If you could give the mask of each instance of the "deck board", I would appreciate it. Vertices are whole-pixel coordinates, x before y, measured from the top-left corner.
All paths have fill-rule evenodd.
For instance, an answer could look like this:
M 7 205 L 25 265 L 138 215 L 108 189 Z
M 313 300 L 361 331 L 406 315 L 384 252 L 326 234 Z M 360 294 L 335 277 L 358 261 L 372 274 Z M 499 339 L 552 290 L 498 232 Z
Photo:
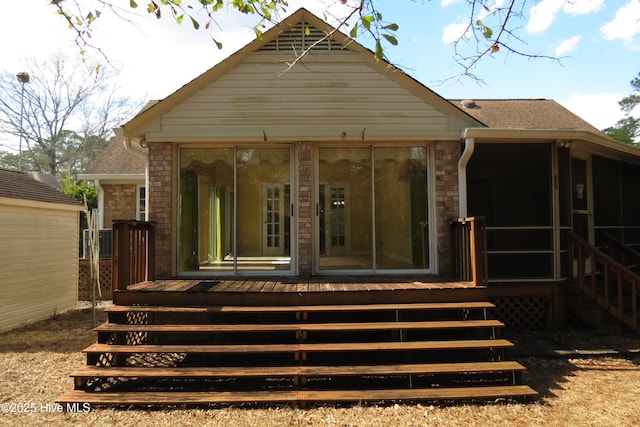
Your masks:
M 143 405 L 154 404 L 158 405 L 187 404 L 195 405 L 213 403 L 227 404 L 252 402 L 256 403 L 313 402 L 338 402 L 369 401 L 471 399 L 479 398 L 484 399 L 526 397 L 532 397 L 538 394 L 528 386 L 520 385 L 502 386 L 399 389 L 369 390 L 292 390 L 237 392 L 114 392 L 89 393 L 77 390 L 71 391 L 55 401 L 62 404 L 78 402 L 100 405 L 120 404 Z
M 203 313 L 210 312 L 239 313 L 274 312 L 308 312 L 371 311 L 394 311 L 400 308 L 404 311 L 411 310 L 441 310 L 464 309 L 488 309 L 495 308 L 495 304 L 488 302 L 480 302 L 473 301 L 469 302 L 455 302 L 421 303 L 383 304 L 333 304 L 317 305 L 267 306 L 211 306 L 189 307 L 154 306 L 137 306 L 115 305 L 104 308 L 104 312 L 119 312 L 123 313 L 130 312 L 180 312 Z
M 507 340 L 501 339 L 491 340 L 426 341 L 385 342 L 365 343 L 325 343 L 277 344 L 260 344 L 184 345 L 129 345 L 93 344 L 84 349 L 83 353 L 114 353 L 125 354 L 148 353 L 189 353 L 208 354 L 241 353 L 281 353 L 304 352 L 372 351 L 393 351 L 459 349 L 457 350 L 471 349 L 510 348 L 514 345 Z
M 114 377 L 175 378 L 207 378 L 240 377 L 319 376 L 351 376 L 425 374 L 439 374 L 469 372 L 499 372 L 508 371 L 521 372 L 527 370 L 523 365 L 515 361 L 499 361 L 495 362 L 475 362 L 375 365 L 311 366 L 249 366 L 235 367 L 231 366 L 217 367 L 107 367 L 83 366 L 69 376 L 80 378 L 103 377 L 103 378 Z
M 95 328 L 95 332 L 174 332 L 178 333 L 189 332 L 209 333 L 226 332 L 230 333 L 263 332 L 273 332 L 277 331 L 284 332 L 353 331 L 398 330 L 418 330 L 484 328 L 493 328 L 505 326 L 498 320 L 463 320 L 461 321 L 429 321 L 399 322 L 369 322 L 359 323 L 355 322 L 333 323 L 308 323 L 246 324 L 242 323 L 226 324 L 160 324 L 150 325 L 105 323 Z

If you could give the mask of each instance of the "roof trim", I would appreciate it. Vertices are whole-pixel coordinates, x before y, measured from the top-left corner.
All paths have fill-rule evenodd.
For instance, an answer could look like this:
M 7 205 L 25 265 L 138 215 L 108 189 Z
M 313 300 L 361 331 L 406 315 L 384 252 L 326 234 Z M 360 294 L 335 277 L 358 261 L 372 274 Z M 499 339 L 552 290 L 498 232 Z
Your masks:
M 472 138 L 481 143 L 483 139 L 492 142 L 502 139 L 506 142 L 513 142 L 514 139 L 521 140 L 539 140 L 544 139 L 552 141 L 567 140 L 579 140 L 586 141 L 607 150 L 614 151 L 624 156 L 630 156 L 640 162 L 640 149 L 626 144 L 621 143 L 602 134 L 598 134 L 583 130 L 557 130 L 535 129 L 515 129 L 493 128 L 465 128 L 461 133 L 461 139 Z
M 384 60 L 376 60 L 373 52 L 327 23 L 304 8 L 300 8 L 291 15 L 265 32 L 261 38 L 254 40 L 162 100 L 150 106 L 121 127 L 122 135 L 127 138 L 145 138 L 140 130 L 145 124 L 169 110 L 233 68 L 248 55 L 257 51 L 265 45 L 274 40 L 283 32 L 301 22 L 305 22 L 327 33 L 333 32 L 331 39 L 357 54 L 374 69 L 400 85 L 438 110 L 448 115 L 454 115 L 482 126 L 483 124 L 461 108 L 453 104 L 401 70 Z
M 0 205 L 10 206 L 14 206 L 30 208 L 53 210 L 82 212 L 86 209 L 82 204 L 61 203 L 49 202 L 26 199 L 7 197 L 0 196 Z
M 78 180 L 91 181 L 99 180 L 101 181 L 118 180 L 120 181 L 125 180 L 140 181 L 145 181 L 146 177 L 145 173 L 139 174 L 115 174 L 78 174 Z

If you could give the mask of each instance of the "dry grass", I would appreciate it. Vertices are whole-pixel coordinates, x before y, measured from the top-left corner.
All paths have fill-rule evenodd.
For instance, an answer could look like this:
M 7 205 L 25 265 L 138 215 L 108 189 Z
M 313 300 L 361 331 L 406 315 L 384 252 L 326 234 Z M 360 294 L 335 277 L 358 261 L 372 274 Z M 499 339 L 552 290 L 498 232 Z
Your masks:
M 36 405 L 34 413 L 0 413 L 0 426 L 46 425 L 50 427 L 71 425 L 166 426 L 212 425 L 233 426 L 420 426 L 640 426 L 640 358 L 541 359 L 531 358 L 522 361 L 530 368 L 524 380 L 542 394 L 534 403 L 495 402 L 484 404 L 464 403 L 359 405 L 338 407 L 322 406 L 299 409 L 286 406 L 258 407 L 226 407 L 206 409 L 136 410 L 95 408 L 89 413 L 46 413 L 46 404 L 52 405 L 56 398 L 73 387 L 68 375 L 71 371 L 86 362 L 79 350 L 96 340 L 91 328 L 91 313 L 84 311 L 59 316 L 52 320 L 5 333 L 0 335 L 1 368 L 0 387 L 0 403 Z

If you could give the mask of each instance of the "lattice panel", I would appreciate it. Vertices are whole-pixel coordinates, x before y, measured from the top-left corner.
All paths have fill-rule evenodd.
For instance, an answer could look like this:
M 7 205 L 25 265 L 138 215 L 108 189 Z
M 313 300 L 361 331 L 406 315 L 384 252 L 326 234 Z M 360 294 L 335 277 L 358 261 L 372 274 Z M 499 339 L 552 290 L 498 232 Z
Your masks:
M 145 325 L 149 324 L 149 317 L 147 312 L 126 312 L 126 323 L 132 325 Z M 127 332 L 126 337 L 126 345 L 141 345 L 148 344 L 148 336 L 147 332 Z
M 81 259 L 79 263 L 78 282 L 78 296 L 79 300 L 84 301 L 91 299 L 91 291 L 90 287 L 91 281 L 91 276 L 89 262 Z M 96 292 L 96 299 L 107 300 L 111 300 L 112 298 L 111 290 L 112 284 L 112 271 L 110 259 L 109 262 L 100 262 L 100 284 L 101 296 Z
M 497 306 L 494 310 L 495 317 L 504 323 L 506 328 L 517 330 L 544 330 L 547 326 L 547 320 L 550 302 L 548 297 L 508 297 L 493 297 L 492 302 Z

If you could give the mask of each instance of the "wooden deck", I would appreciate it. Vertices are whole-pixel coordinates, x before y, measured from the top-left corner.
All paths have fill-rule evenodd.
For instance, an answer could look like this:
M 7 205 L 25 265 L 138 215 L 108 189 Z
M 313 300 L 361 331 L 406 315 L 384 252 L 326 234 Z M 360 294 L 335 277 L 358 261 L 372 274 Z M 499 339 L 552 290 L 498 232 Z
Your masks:
M 477 301 L 486 297 L 486 288 L 464 281 L 449 281 L 434 277 L 410 277 L 406 278 L 356 277 L 271 278 L 258 277 L 254 278 L 188 279 L 153 280 L 129 285 L 126 291 L 115 291 L 114 304 L 129 305 L 135 304 L 185 306 L 194 305 L 247 305 L 346 304 L 351 302 L 372 304 L 381 303 L 468 301 Z
M 486 288 L 469 282 L 448 281 L 433 277 L 363 277 L 275 278 L 241 278 L 156 280 L 137 283 L 114 292 L 114 306 L 107 308 L 108 322 L 96 328 L 97 342 L 83 349 L 88 363 L 73 373 L 74 390 L 57 399 L 61 403 L 86 402 L 97 405 L 192 405 L 281 402 L 303 405 L 308 402 L 345 402 L 462 399 L 529 398 L 536 395 L 535 391 L 520 382 L 525 367 L 508 357 L 513 343 L 498 337 L 504 323 L 490 318 L 494 305 L 486 300 Z

